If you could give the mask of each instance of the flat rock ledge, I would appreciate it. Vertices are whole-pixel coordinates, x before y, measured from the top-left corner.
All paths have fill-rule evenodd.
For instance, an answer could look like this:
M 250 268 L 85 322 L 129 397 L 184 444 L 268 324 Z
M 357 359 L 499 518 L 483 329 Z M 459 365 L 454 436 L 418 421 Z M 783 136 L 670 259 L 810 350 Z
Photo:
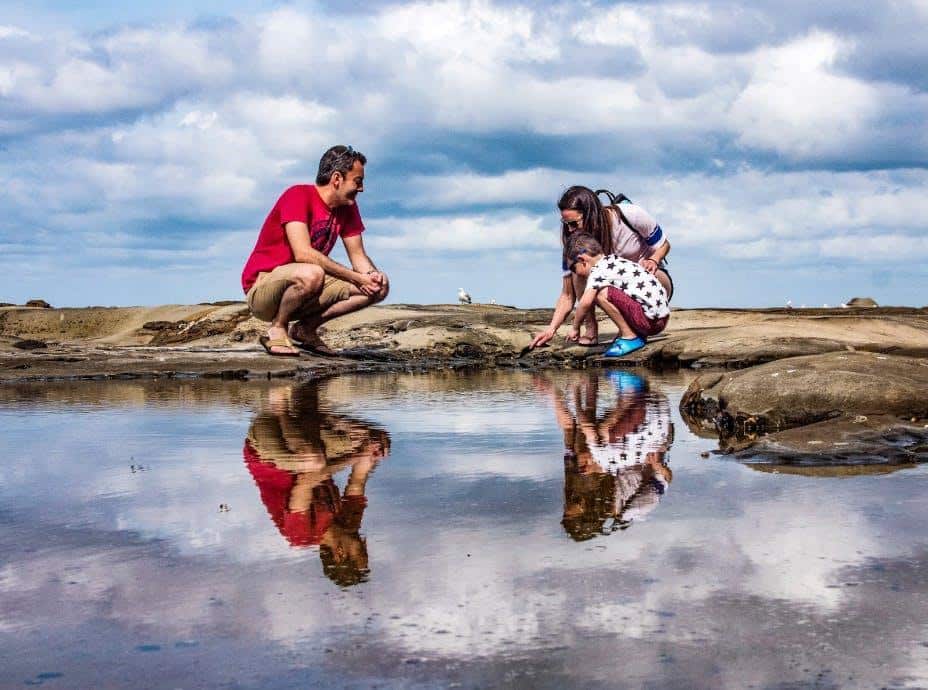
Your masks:
M 928 460 L 928 359 L 875 353 L 840 352 L 789 358 L 743 370 L 705 373 L 694 379 L 681 400 L 680 410 L 689 427 L 701 435 L 719 436 L 720 452 L 732 454 L 739 459 L 785 466 L 819 465 L 850 466 L 906 465 Z
M 928 358 L 928 311 L 924 308 L 813 309 L 674 309 L 667 331 L 632 356 L 618 360 L 603 360 L 602 351 L 616 335 L 611 322 L 600 320 L 600 348 L 574 347 L 557 337 L 550 346 L 524 354 L 524 346 L 551 320 L 551 309 L 520 309 L 497 305 L 380 305 L 330 323 L 323 337 L 344 356 L 333 360 L 304 355 L 297 359 L 268 357 L 256 343 L 264 325 L 250 317 L 242 301 L 148 307 L 51 308 L 14 306 L 0 307 L 0 381 L 218 376 L 230 378 L 299 377 L 362 369 L 408 369 L 460 367 L 632 366 L 705 368 L 710 367 L 746 367 L 790 357 L 839 351 L 866 351 Z

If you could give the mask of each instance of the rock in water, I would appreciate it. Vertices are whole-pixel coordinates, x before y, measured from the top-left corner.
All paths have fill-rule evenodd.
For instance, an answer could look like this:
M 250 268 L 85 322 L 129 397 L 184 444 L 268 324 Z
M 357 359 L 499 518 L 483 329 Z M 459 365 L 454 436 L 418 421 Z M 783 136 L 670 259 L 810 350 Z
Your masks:
M 703 374 L 693 381 L 681 400 L 681 411 L 691 426 L 707 428 L 714 426 L 724 436 L 740 433 L 751 425 L 750 431 L 772 431 L 796 428 L 828 420 L 866 418 L 872 415 L 891 415 L 901 419 L 928 414 L 928 405 L 923 392 L 928 389 L 928 365 L 923 359 L 865 352 L 840 352 L 789 358 L 739 371 Z

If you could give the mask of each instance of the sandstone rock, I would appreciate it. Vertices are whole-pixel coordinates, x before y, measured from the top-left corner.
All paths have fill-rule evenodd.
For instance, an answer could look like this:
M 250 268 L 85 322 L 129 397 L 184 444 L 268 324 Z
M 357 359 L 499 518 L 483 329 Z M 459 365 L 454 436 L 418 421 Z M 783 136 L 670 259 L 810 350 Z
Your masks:
M 910 417 L 923 418 L 928 410 L 928 360 L 871 353 L 837 352 L 819 355 L 786 359 L 741 371 L 704 374 L 693 381 L 681 400 L 680 409 L 686 423 L 700 435 L 718 435 L 721 450 L 741 458 L 768 457 L 787 463 L 907 463 L 928 461 L 928 432 L 909 422 Z
M 453 356 L 468 359 L 479 359 L 483 357 L 485 353 L 479 344 L 463 341 L 456 344 L 453 350 Z
M 49 309 L 53 307 L 47 301 L 40 299 L 33 299 L 26 302 L 24 306 L 31 307 Z
M 14 348 L 25 350 L 34 350 L 47 348 L 47 344 L 44 341 L 32 339 L 24 339 L 13 343 Z
M 161 331 L 175 328 L 175 323 L 173 322 L 160 320 L 162 321 L 150 321 L 143 324 L 142 329 L 150 331 Z
M 862 307 L 872 308 L 879 307 L 876 301 L 869 297 L 854 297 L 846 302 L 848 307 L 864 308 Z
M 840 416 L 872 415 L 923 416 L 928 412 L 928 360 L 870 353 L 841 351 L 822 355 L 790 358 L 736 372 L 705 374 L 694 380 L 683 397 L 681 408 L 690 418 L 705 419 L 722 417 L 738 427 L 753 422 L 761 431 L 786 429 Z
M 849 468 L 862 465 L 877 466 L 910 466 L 916 463 L 928 462 L 928 430 L 890 415 L 875 415 L 862 422 L 847 417 L 820 422 L 767 435 L 759 438 L 747 448 L 734 452 L 737 459 L 774 465 L 796 467 L 839 466 Z

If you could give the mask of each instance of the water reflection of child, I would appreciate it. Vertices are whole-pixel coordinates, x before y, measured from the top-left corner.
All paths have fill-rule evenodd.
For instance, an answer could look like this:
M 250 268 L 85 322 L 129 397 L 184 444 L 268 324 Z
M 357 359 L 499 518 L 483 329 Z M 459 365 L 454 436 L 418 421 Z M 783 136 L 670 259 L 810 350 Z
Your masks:
M 667 464 L 666 454 L 672 444 L 673 430 L 667 398 L 659 393 L 647 392 L 646 381 L 632 372 L 614 371 L 606 375 L 616 389 L 615 405 L 600 419 L 597 414 L 601 378 L 596 374 L 570 384 L 568 391 L 561 390 L 548 379 L 537 379 L 539 389 L 548 394 L 554 403 L 556 418 L 564 433 L 565 445 L 565 497 L 562 524 L 571 538 L 581 541 L 628 526 L 634 520 L 641 520 L 657 506 L 670 484 L 673 474 Z
M 317 382 L 301 386 L 271 389 L 266 406 L 254 418 L 244 445 L 244 458 L 272 520 L 289 544 L 295 547 L 318 546 L 325 574 L 340 586 L 347 586 L 363 581 L 369 571 L 366 543 L 359 532 L 366 503 L 365 488 L 370 472 L 389 451 L 390 440 L 388 433 L 362 421 L 320 410 Z M 343 493 L 336 484 L 332 475 L 350 466 L 350 471 Z

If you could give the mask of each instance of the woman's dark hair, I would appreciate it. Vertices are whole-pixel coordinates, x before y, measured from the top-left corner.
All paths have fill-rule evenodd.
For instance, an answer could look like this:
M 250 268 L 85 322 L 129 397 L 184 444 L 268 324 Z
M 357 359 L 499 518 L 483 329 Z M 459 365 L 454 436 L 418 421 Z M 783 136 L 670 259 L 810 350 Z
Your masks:
M 605 254 L 612 254 L 614 249 L 610 223 L 605 210 L 594 191 L 584 186 L 572 186 L 564 192 L 557 204 L 559 211 L 574 210 L 581 214 L 583 232 L 593 236 L 601 245 Z M 567 225 L 562 222 L 561 235 L 562 247 L 566 261 L 569 235 Z
M 579 472 L 575 460 L 565 457 L 564 514 L 561 523 L 566 533 L 575 541 L 580 542 L 607 533 L 606 522 L 614 515 L 616 504 L 616 477 L 608 472 L 596 472 L 585 474 Z
M 338 172 L 345 176 L 352 168 L 357 160 L 363 165 L 366 165 L 367 159 L 363 154 L 355 150 L 351 146 L 337 145 L 328 149 L 320 159 L 316 180 L 316 184 L 325 185 L 329 183 L 333 174 Z

